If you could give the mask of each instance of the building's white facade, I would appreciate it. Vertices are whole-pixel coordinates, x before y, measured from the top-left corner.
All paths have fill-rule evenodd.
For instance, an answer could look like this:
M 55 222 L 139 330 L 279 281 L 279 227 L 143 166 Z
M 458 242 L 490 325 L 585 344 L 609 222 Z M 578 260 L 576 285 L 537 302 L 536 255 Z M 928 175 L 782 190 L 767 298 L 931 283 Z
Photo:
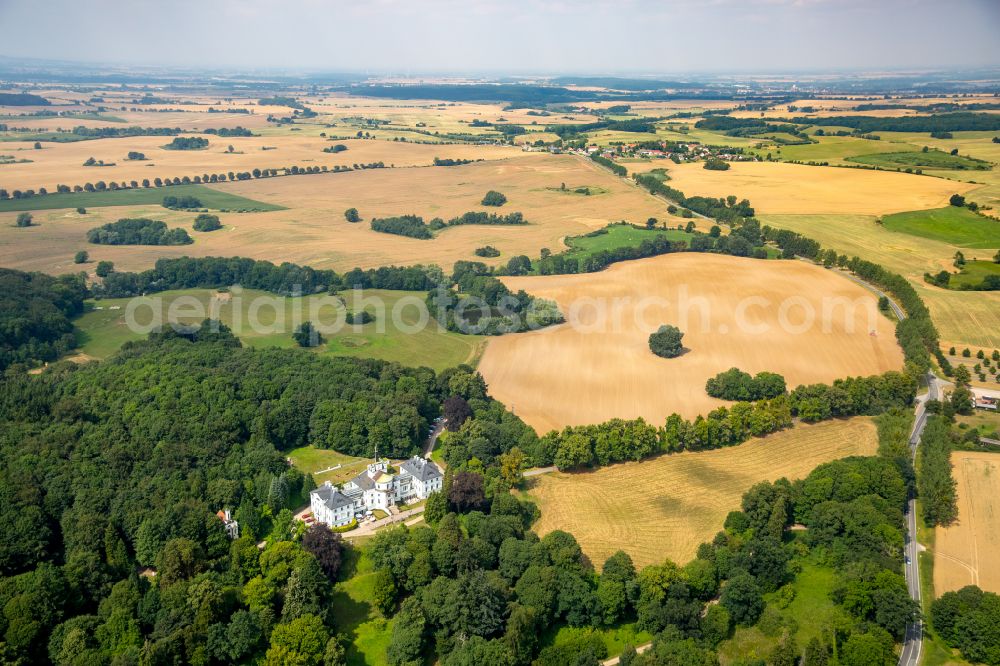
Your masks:
M 317 521 L 332 526 L 341 526 L 349 523 L 358 514 L 379 509 L 387 512 L 398 502 L 407 502 L 425 499 L 432 493 L 442 490 L 443 475 L 439 467 L 432 461 L 415 456 L 401 464 L 398 474 L 389 473 L 387 460 L 378 460 L 368 465 L 365 471 L 338 488 L 328 482 L 310 493 L 310 502 L 313 515 Z

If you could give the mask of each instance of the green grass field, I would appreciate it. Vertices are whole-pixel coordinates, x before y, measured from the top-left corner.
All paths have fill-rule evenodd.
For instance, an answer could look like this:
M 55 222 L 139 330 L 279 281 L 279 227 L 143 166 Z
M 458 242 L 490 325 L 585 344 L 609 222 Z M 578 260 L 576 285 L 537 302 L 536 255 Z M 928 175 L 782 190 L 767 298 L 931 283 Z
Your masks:
M 611 250 L 623 247 L 634 247 L 639 245 L 645 240 L 652 239 L 658 236 L 662 236 L 672 241 L 682 240 L 689 241 L 694 235 L 681 230 L 657 228 L 652 230 L 642 229 L 627 225 L 616 224 L 607 227 L 607 233 L 590 236 L 579 236 L 567 238 L 565 242 L 571 248 L 565 253 L 566 257 L 582 259 L 603 250 Z M 676 218 L 668 218 L 672 223 Z
M 957 289 L 973 287 L 982 283 L 987 276 L 992 275 L 1000 276 L 1000 265 L 991 261 L 968 261 L 958 274 L 952 276 L 949 286 Z
M 212 209 L 274 211 L 286 209 L 281 206 L 253 200 L 211 188 L 203 185 L 191 184 L 157 188 L 146 188 L 73 193 L 39 195 L 25 199 L 12 199 L 0 200 L 0 212 L 11 212 L 86 207 L 121 206 L 131 205 L 160 204 L 165 196 L 193 196 L 199 199 L 206 208 Z
M 850 157 L 848 161 L 864 164 L 880 166 L 884 168 L 919 168 L 957 170 L 988 170 L 992 167 L 988 162 L 960 155 L 955 155 L 939 150 L 930 150 L 926 152 L 915 151 L 876 153 Z
M 812 136 L 819 142 L 814 144 L 792 145 L 779 147 L 776 154 L 782 159 L 800 161 L 825 161 L 833 163 L 843 163 L 849 158 L 888 152 L 898 152 L 910 150 L 919 150 L 917 146 L 905 143 L 882 140 L 878 141 L 846 136 Z M 768 151 L 755 151 L 759 153 Z
M 392 621 L 382 617 L 373 606 L 375 577 L 374 568 L 362 549 L 347 549 L 347 558 L 342 567 L 341 574 L 342 581 L 335 585 L 330 607 L 333 617 L 337 618 L 337 631 L 347 637 L 347 665 L 352 666 L 381 666 L 387 663 L 386 650 L 391 639 Z
M 966 248 L 981 249 L 991 249 L 1000 248 L 1000 221 L 977 214 L 965 208 L 949 206 L 943 208 L 899 213 L 888 215 L 882 218 L 882 225 L 890 231 L 901 232 Z
M 433 320 L 416 332 L 402 330 L 419 323 L 420 314 L 415 305 L 424 301 L 424 293 L 366 289 L 361 295 L 348 291 L 344 296 L 348 311 L 366 309 L 375 314 L 376 321 L 359 326 L 345 326 L 336 333 L 324 336 L 327 341 L 316 349 L 317 353 L 380 359 L 412 366 L 428 366 L 438 371 L 464 363 L 476 363 L 485 345 L 484 338 L 443 331 Z M 227 302 L 216 299 L 214 289 L 192 289 L 161 292 L 143 300 L 134 299 L 135 321 L 142 325 L 151 324 L 154 311 L 162 318 L 186 324 L 197 323 L 210 316 L 218 319 L 235 331 L 245 345 L 255 347 L 291 347 L 296 345 L 291 337 L 296 310 L 302 312 L 302 318 L 331 324 L 335 318 L 335 307 L 328 296 L 282 297 L 256 290 L 243 290 Z M 87 311 L 75 321 L 80 349 L 87 356 L 102 359 L 114 354 L 125 342 L 145 338 L 145 332 L 132 330 L 125 324 L 130 298 L 89 302 Z M 398 326 L 393 324 L 393 309 L 399 312 Z M 250 327 L 251 314 L 260 326 Z M 308 314 L 315 309 L 318 316 L 314 318 Z

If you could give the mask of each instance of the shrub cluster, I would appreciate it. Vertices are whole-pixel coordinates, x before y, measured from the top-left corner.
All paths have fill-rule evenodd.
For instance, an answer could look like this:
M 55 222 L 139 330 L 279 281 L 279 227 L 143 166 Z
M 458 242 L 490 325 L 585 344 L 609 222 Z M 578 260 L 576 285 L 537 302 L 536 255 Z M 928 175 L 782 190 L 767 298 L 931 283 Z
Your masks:
M 113 245 L 185 245 L 193 242 L 187 231 L 181 228 L 168 229 L 165 222 L 143 218 L 122 218 L 115 222 L 106 224 L 88 231 L 87 236 L 88 242 L 96 244 Z
M 753 376 L 734 367 L 709 379 L 706 384 L 706 392 L 712 397 L 728 400 L 741 401 L 754 401 L 764 399 L 774 398 L 787 392 L 784 378 L 778 374 L 764 371 Z

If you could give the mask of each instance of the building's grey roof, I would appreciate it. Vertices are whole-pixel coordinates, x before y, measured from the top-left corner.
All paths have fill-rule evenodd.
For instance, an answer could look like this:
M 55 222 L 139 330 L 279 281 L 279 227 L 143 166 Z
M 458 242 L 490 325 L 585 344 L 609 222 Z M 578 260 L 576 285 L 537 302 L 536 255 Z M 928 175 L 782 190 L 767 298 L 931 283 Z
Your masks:
M 374 481 L 368 475 L 367 470 L 354 477 L 351 481 L 353 483 L 363 490 L 369 490 L 375 487 Z
M 401 471 L 425 483 L 430 480 L 441 477 L 443 474 L 439 467 L 433 462 L 417 456 L 415 456 L 405 462 L 400 466 Z
M 353 505 L 354 503 L 352 499 L 342 493 L 335 487 L 324 485 L 310 492 L 317 495 L 325 506 L 332 510 L 336 510 L 345 506 Z

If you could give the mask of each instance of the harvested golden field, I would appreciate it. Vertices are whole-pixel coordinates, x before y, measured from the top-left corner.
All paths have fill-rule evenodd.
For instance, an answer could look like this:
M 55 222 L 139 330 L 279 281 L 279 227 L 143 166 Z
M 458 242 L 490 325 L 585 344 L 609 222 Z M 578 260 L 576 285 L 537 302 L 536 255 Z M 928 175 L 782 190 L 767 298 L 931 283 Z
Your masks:
M 265 202 L 289 206 L 289 210 L 257 213 L 219 213 L 225 229 L 207 234 L 195 233 L 193 246 L 87 246 L 86 230 L 123 217 L 149 217 L 189 228 L 196 214 L 169 211 L 157 205 L 91 208 L 85 217 L 68 210 L 37 211 L 34 215 L 38 226 L 22 229 L 14 228 L 15 213 L 0 213 L 0 265 L 56 273 L 78 269 L 70 263 L 76 250 L 88 249 L 93 260 L 112 260 L 120 270 L 149 269 L 158 257 L 197 256 L 242 256 L 335 269 L 435 263 L 448 270 L 457 259 L 478 260 L 473 250 L 491 244 L 502 253 L 490 263 L 507 262 L 515 253 L 536 257 L 543 246 L 558 252 L 565 236 L 582 234 L 621 219 L 643 221 L 650 217 L 667 218 L 666 204 L 587 161 L 568 156 L 516 152 L 518 157 L 453 167 L 400 168 L 273 178 L 222 184 L 215 188 Z M 422 240 L 371 231 L 370 218 L 415 213 L 429 220 L 436 216 L 447 219 L 471 210 L 488 210 L 479 203 L 490 188 L 504 192 L 509 201 L 498 212 L 522 211 L 530 224 L 515 226 L 467 225 L 442 230 L 433 240 Z M 558 191 L 564 181 L 569 188 L 587 185 L 604 192 L 590 196 Z M 349 206 L 358 208 L 364 220 L 359 224 L 346 223 L 344 212 Z
M 786 214 L 802 214 L 815 213 L 880 215 L 895 212 L 936 208 L 946 205 L 951 194 L 969 192 L 975 185 L 948 181 L 932 177 L 873 170 L 810 166 L 772 162 L 733 162 L 727 171 L 706 170 L 701 163 L 679 165 L 669 169 L 670 185 L 688 195 L 723 197 L 733 194 L 740 198 L 748 198 L 759 213 Z
M 694 558 L 698 545 L 711 539 L 722 527 L 728 512 L 739 509 L 742 495 L 757 482 L 804 478 L 818 465 L 844 457 L 873 455 L 877 448 L 877 434 L 870 418 L 860 417 L 848 420 L 803 425 L 737 446 L 718 450 L 665 455 L 643 461 L 613 465 L 588 472 L 544 474 L 530 479 L 529 495 L 538 502 L 542 517 L 533 527 L 541 535 L 560 528 L 574 535 L 585 553 L 597 567 L 620 548 L 630 555 L 638 568 L 669 559 L 682 564 Z
M 1000 454 L 991 452 L 977 452 L 955 451 L 951 457 L 957 487 L 959 514 L 958 521 L 953 526 L 936 528 L 934 556 L 934 591 L 936 596 L 970 585 L 977 585 L 983 590 L 1000 593 Z
M 962 250 L 968 258 L 977 257 L 981 259 L 992 256 L 993 252 L 984 250 L 972 250 L 936 240 L 892 231 L 877 223 L 874 215 L 760 215 L 761 223 L 777 228 L 793 230 L 817 241 L 824 247 L 834 248 L 841 253 L 875 262 L 906 277 L 913 285 L 930 310 L 944 348 L 954 345 L 961 347 L 972 345 L 991 349 L 1000 347 L 1000 292 L 959 291 L 944 289 L 927 284 L 922 277 L 925 272 L 936 273 L 942 270 L 955 270 L 952 264 L 955 251 Z
M 151 136 L 101 139 L 68 143 L 42 143 L 42 150 L 34 150 L 30 142 L 0 143 L 0 151 L 18 158 L 31 159 L 30 163 L 0 165 L 0 186 L 8 190 L 45 187 L 54 192 L 57 184 L 80 185 L 101 180 L 117 182 L 146 179 L 202 176 L 206 174 L 251 171 L 255 168 L 346 166 L 376 162 L 398 166 L 430 165 L 435 157 L 469 159 L 498 159 L 525 154 L 518 148 L 512 147 L 460 144 L 446 146 L 375 140 L 339 140 L 331 142 L 321 137 L 304 135 L 239 137 L 220 137 L 205 135 L 210 145 L 202 150 L 168 150 L 163 148 L 173 137 Z M 323 153 L 323 148 L 342 142 L 349 149 L 339 153 Z M 115 166 L 98 167 L 81 166 L 90 157 Z M 143 153 L 147 160 L 129 161 L 125 157 L 131 150 Z M 227 152 L 231 144 L 235 152 Z
M 673 411 L 692 418 L 727 403 L 707 396 L 704 386 L 708 378 L 734 366 L 751 373 L 770 371 L 783 374 L 790 388 L 802 383 L 827 382 L 850 375 L 868 375 L 901 368 L 904 360 L 895 341 L 893 323 L 877 312 L 873 294 L 838 274 L 803 262 L 745 259 L 717 255 L 675 254 L 616 264 L 597 274 L 503 278 L 508 287 L 557 301 L 568 323 L 538 331 L 492 338 L 479 367 L 493 394 L 539 432 L 568 425 L 598 423 L 614 417 L 641 418 L 658 425 Z M 683 330 L 685 353 L 674 359 L 657 358 L 648 348 L 648 335 L 666 322 Z

